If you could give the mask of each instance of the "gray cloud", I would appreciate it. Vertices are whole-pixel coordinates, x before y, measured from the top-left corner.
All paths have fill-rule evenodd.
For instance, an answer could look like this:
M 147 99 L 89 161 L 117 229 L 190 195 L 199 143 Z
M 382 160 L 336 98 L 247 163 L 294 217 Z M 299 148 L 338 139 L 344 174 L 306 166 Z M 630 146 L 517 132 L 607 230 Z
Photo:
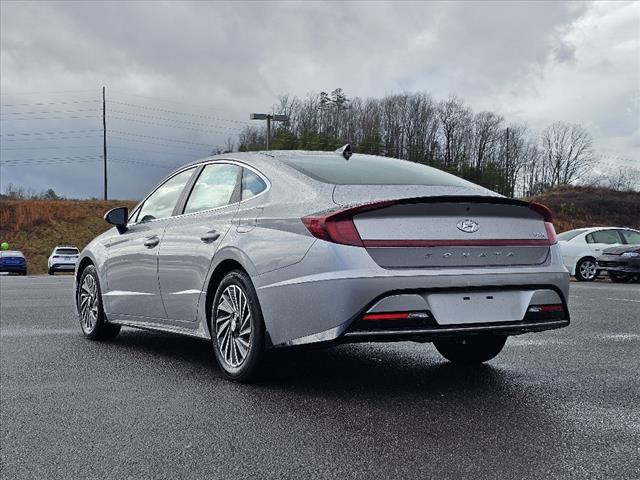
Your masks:
M 146 106 L 147 110 L 120 106 L 140 116 L 118 121 L 114 112 L 108 117 L 111 130 L 198 143 L 221 144 L 238 129 L 238 123 L 166 114 L 148 108 L 194 113 L 243 122 L 251 111 L 269 109 L 280 93 L 301 95 L 341 87 L 350 95 L 377 96 L 404 90 L 425 90 L 440 99 L 453 92 L 466 100 L 474 109 L 493 109 L 516 121 L 528 121 L 535 130 L 558 119 L 582 123 L 592 131 L 599 149 L 609 155 L 638 159 L 638 110 L 640 6 L 631 2 L 602 4 L 553 2 L 368 3 L 308 2 L 300 3 L 234 2 L 118 3 L 96 2 L 1 2 L 2 104 L 98 100 L 101 85 L 107 85 L 110 100 Z M 100 129 L 99 118 L 40 121 L 12 121 L 10 113 L 25 111 L 26 107 L 2 107 L 2 159 L 101 154 L 99 132 L 95 138 L 68 140 L 69 149 L 34 148 L 64 144 L 44 141 L 8 142 L 7 133 Z M 0 184 L 21 183 L 38 189 L 50 186 L 67 195 L 100 196 L 99 164 L 85 163 L 76 166 L 2 167 Z M 208 147 L 144 138 L 113 135 L 111 157 L 173 166 L 208 153 Z M 114 162 L 113 195 L 121 197 L 140 197 L 167 169 Z M 178 118 L 209 125 L 217 131 L 201 132 L 198 125 L 174 123 L 182 128 L 168 128 L 141 122 L 167 123 L 141 115 Z M 4 150 L 16 146 L 30 150 Z

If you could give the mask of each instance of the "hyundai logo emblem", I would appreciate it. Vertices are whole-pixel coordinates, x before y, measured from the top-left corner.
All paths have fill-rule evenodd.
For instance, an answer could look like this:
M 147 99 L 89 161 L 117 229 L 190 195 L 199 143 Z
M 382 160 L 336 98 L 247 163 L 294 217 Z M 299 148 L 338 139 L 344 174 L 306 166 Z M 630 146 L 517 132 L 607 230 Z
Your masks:
M 473 220 L 469 219 L 464 219 L 466 220 L 460 220 L 456 225 L 458 229 L 466 233 L 473 233 L 479 230 L 479 224 Z

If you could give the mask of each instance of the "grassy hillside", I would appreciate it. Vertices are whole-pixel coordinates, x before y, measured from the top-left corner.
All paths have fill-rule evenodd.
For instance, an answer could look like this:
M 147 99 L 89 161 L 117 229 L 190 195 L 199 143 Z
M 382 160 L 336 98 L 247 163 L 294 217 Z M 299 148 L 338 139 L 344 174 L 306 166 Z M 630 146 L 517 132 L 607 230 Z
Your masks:
M 60 200 L 4 200 L 0 201 L 0 242 L 5 241 L 10 242 L 11 248 L 23 251 L 27 257 L 30 273 L 47 273 L 47 259 L 54 247 L 60 244 L 74 245 L 81 249 L 93 238 L 110 227 L 102 218 L 106 211 L 117 206 L 135 207 L 136 202 L 130 201 Z M 561 232 L 574 228 L 590 226 L 628 226 L 636 228 L 640 227 L 640 192 L 618 192 L 603 188 L 573 187 L 565 187 L 552 190 L 531 199 L 543 203 L 551 208 L 555 216 L 556 231 Z
M 137 202 L 127 201 L 61 200 L 4 200 L 0 201 L 0 242 L 9 242 L 11 249 L 21 250 L 27 257 L 29 273 L 47 273 L 47 259 L 54 247 L 61 244 L 74 245 L 81 249 L 94 237 L 107 230 L 109 226 L 103 219 L 104 212 L 118 206 L 134 207 Z
M 640 192 L 619 192 L 607 188 L 593 187 L 562 187 L 552 189 L 539 196 L 529 199 L 546 205 L 554 212 L 554 222 L 557 233 L 576 228 L 602 226 L 624 226 L 639 229 L 640 225 Z

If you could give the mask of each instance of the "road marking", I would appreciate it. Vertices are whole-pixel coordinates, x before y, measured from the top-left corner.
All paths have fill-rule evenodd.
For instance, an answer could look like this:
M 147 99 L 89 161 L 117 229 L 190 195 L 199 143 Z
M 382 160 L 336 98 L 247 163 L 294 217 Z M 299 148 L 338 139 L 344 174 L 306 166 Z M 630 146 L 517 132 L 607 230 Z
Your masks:
M 630 299 L 621 298 L 605 297 L 599 297 L 601 298 L 593 297 L 586 297 L 571 295 L 570 297 L 570 301 L 575 300 L 584 300 L 588 298 L 588 299 L 593 300 L 605 300 L 622 301 L 636 303 L 640 303 L 640 300 Z
M 0 329 L 0 337 L 20 337 L 37 336 L 60 335 L 78 334 L 80 329 L 44 329 L 40 330 L 36 329 L 16 328 L 10 328 L 6 329 Z
M 604 297 L 604 299 L 618 301 L 625 301 L 629 302 L 640 303 L 640 300 L 626 299 L 622 298 L 618 298 Z

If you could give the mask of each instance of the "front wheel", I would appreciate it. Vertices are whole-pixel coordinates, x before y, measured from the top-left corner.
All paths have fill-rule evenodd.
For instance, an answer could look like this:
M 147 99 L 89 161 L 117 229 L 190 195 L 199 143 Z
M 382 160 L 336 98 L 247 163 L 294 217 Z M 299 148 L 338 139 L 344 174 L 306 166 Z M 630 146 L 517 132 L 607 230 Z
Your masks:
M 83 333 L 86 337 L 92 340 L 111 340 L 120 332 L 121 326 L 108 323 L 103 308 L 100 285 L 98 275 L 94 266 L 90 265 L 83 271 L 79 281 L 76 300 L 80 317 L 80 322 Z
M 474 336 L 435 341 L 434 345 L 440 354 L 448 360 L 454 363 L 463 364 L 478 364 L 492 359 L 498 355 L 504 347 L 507 336 L 485 335 Z
M 226 376 L 233 380 L 240 382 L 248 382 L 255 378 L 264 350 L 264 324 L 261 310 L 255 290 L 251 281 L 247 274 L 241 271 L 232 271 L 225 276 L 217 288 L 212 307 L 211 316 L 211 333 L 214 352 L 216 359 Z
M 575 277 L 578 281 L 591 281 L 595 280 L 597 273 L 595 260 L 592 258 L 582 258 L 576 266 Z

